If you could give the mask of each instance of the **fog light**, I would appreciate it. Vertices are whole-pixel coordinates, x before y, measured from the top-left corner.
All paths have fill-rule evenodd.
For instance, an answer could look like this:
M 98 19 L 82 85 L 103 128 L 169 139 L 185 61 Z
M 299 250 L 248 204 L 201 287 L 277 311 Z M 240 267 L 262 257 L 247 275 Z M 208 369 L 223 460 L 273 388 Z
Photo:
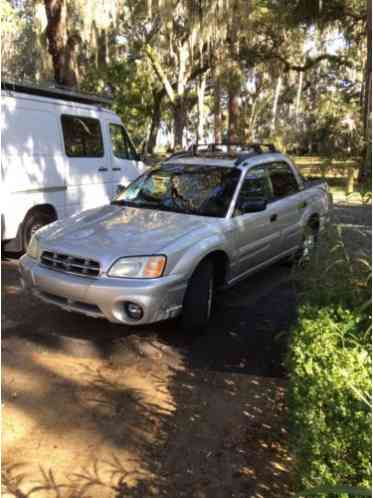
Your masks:
M 125 304 L 125 308 L 126 312 L 131 319 L 136 320 L 140 320 L 143 316 L 143 310 L 140 306 L 135 303 L 128 302 L 126 303 Z

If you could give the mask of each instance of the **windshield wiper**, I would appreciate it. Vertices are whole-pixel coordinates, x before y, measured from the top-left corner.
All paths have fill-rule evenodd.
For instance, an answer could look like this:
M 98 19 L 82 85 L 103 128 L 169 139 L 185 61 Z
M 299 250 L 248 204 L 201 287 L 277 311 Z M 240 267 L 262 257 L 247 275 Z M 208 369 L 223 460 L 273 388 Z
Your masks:
M 155 202 L 134 201 L 121 200 L 117 199 L 119 200 L 115 200 L 111 201 L 111 204 L 123 206 L 133 207 L 146 208 L 155 208 L 159 207 L 159 203 Z

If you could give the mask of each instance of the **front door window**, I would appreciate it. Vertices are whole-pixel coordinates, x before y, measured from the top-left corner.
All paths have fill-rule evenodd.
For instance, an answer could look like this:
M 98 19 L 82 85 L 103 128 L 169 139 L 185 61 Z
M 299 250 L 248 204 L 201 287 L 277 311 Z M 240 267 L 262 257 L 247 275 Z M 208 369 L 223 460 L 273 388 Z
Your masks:
M 114 124 L 110 123 L 110 133 L 112 144 L 113 152 L 114 156 L 120 159 L 132 160 L 136 160 L 137 155 L 124 127 L 118 124 Z

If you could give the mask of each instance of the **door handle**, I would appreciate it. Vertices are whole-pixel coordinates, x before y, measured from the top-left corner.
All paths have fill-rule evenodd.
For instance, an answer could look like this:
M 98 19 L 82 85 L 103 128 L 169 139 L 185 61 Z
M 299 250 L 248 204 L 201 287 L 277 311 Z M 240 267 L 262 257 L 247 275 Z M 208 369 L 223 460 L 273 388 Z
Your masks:
M 101 167 L 99 168 L 98 169 L 99 172 L 104 172 L 108 171 L 108 168 L 103 167 Z
M 112 171 L 121 171 L 121 168 L 119 167 L 114 167 L 113 166 Z
M 277 214 L 274 214 L 270 216 L 270 222 L 273 222 L 277 220 L 278 216 Z

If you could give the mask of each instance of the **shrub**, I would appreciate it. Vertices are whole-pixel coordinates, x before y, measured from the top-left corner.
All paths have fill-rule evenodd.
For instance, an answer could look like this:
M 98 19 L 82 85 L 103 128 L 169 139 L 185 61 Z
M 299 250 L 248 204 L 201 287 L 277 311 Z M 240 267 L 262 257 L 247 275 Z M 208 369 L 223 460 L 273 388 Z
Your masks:
M 371 373 L 371 358 L 368 350 L 355 339 L 361 333 L 361 319 L 357 313 L 341 308 L 325 308 L 318 310 L 315 306 L 306 305 L 301 308 L 299 324 L 294 334 L 289 362 L 291 372 L 289 390 L 289 408 L 291 416 L 291 431 L 299 484 L 304 489 L 318 485 L 334 485 L 345 483 L 351 485 L 370 486 L 371 423 L 369 398 Z
M 295 274 L 300 292 L 299 320 L 292 337 L 288 355 L 289 381 L 288 393 L 291 443 L 295 459 L 296 481 L 300 490 L 321 486 L 334 486 L 339 485 L 371 487 L 371 408 L 370 403 L 371 381 L 371 344 L 369 322 L 371 267 L 368 258 L 351 258 L 345 243 L 339 233 L 333 229 L 328 234 L 314 262 L 306 269 Z M 349 496 L 323 493 L 317 496 Z

